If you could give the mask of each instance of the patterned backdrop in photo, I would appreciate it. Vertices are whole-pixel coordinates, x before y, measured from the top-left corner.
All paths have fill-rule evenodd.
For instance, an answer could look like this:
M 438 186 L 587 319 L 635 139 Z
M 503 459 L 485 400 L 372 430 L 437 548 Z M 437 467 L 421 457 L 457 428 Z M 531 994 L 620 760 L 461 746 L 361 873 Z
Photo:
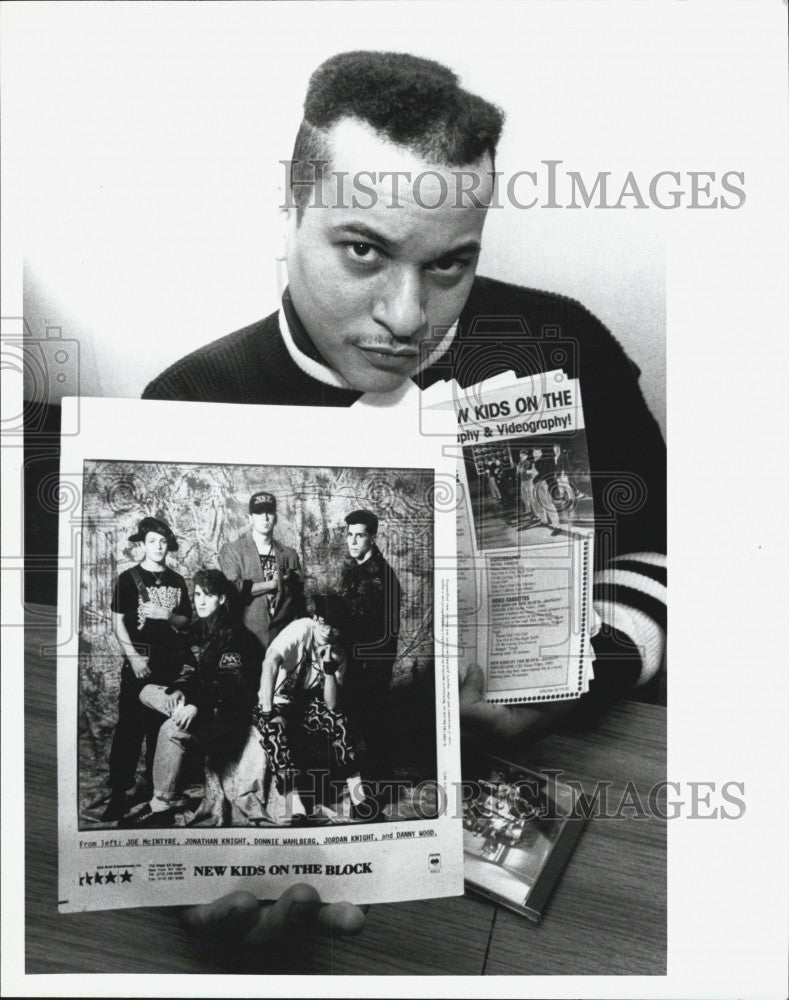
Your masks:
M 167 521 L 178 538 L 179 550 L 168 555 L 168 564 L 186 579 L 191 597 L 195 573 L 202 567 L 217 567 L 220 547 L 249 529 L 248 500 L 253 492 L 264 489 L 276 495 L 278 510 L 275 538 L 298 551 L 305 574 L 307 592 L 338 586 L 339 570 L 346 553 L 344 516 L 356 508 L 369 508 L 379 516 L 378 545 L 398 576 L 403 592 L 400 640 L 393 684 L 430 672 L 433 664 L 433 470 L 396 470 L 178 464 L 89 461 L 84 469 L 80 653 L 79 768 L 81 808 L 101 794 L 115 720 L 122 657 L 111 627 L 110 601 L 116 576 L 140 560 L 143 548 L 128 541 L 141 517 L 151 514 Z

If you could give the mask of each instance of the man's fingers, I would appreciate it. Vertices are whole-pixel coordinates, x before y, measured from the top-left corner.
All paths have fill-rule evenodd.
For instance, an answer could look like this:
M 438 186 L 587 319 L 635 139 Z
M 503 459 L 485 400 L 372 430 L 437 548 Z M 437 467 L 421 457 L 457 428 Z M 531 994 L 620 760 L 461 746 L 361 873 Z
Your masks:
M 493 705 L 483 701 L 477 701 L 461 708 L 461 719 L 463 728 L 472 731 L 480 731 L 489 733 L 493 735 L 504 735 L 503 729 L 506 725 L 505 713 L 503 711 L 504 706 Z
M 184 711 L 183 706 L 179 706 L 173 714 L 173 718 L 180 729 L 185 731 L 189 729 L 191 723 L 194 717 L 191 713 Z
M 321 934 L 328 935 L 338 934 L 348 936 L 359 934 L 365 926 L 367 907 L 359 907 L 346 902 L 342 902 L 322 906 L 316 915 L 317 929 Z
M 228 894 L 209 904 L 184 908 L 180 915 L 184 926 L 201 937 L 213 939 L 216 943 L 229 943 L 255 945 L 300 932 L 315 932 L 326 935 L 356 935 L 364 928 L 366 908 L 358 907 L 346 902 L 322 905 L 317 890 L 307 884 L 295 884 L 287 889 L 275 903 L 261 903 L 252 893 L 240 891 Z
M 479 702 L 484 698 L 485 688 L 485 677 L 481 668 L 474 663 L 468 670 L 465 677 L 461 683 L 460 690 L 460 707 L 462 711 L 466 708 Z
M 259 907 L 255 922 L 247 931 L 244 937 L 244 943 L 251 944 L 260 943 L 305 929 L 315 922 L 317 912 L 321 905 L 318 892 L 312 887 L 298 882 L 285 890 L 280 898 L 272 904 L 264 904 Z
M 180 919 L 185 927 L 199 936 L 229 938 L 241 938 L 252 928 L 256 920 L 259 902 L 251 892 L 238 891 L 226 895 L 208 904 L 186 907 L 180 911 Z
M 482 733 L 496 737 L 510 738 L 520 731 L 519 720 L 509 706 L 493 704 L 485 701 L 485 674 L 478 664 L 472 664 L 461 684 L 459 698 L 459 703 L 462 727 L 466 731 Z

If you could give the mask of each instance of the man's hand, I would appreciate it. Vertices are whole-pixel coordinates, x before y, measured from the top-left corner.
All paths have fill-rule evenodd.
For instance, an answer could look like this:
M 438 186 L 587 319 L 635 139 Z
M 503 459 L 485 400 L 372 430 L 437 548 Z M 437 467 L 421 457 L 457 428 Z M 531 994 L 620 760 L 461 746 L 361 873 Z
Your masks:
M 153 602 L 149 601 L 147 602 L 141 602 L 139 606 L 139 614 L 146 619 L 157 620 L 168 620 L 170 616 L 170 612 L 163 606 Z
M 503 705 L 491 704 L 485 701 L 485 676 L 480 667 L 473 664 L 460 686 L 460 707 L 461 731 L 466 734 L 473 734 L 502 739 L 511 739 L 517 737 L 538 738 L 551 728 L 557 719 L 567 711 L 571 703 L 559 702 L 534 705 Z
M 188 730 L 192 722 L 198 713 L 197 706 L 190 704 L 179 704 L 172 713 L 172 718 L 178 727 L 184 731 Z
M 335 645 L 329 645 L 324 648 L 321 653 L 321 657 L 322 667 L 325 674 L 331 676 L 335 674 L 342 662 L 342 653 Z
M 185 703 L 185 696 L 182 690 L 176 690 L 168 696 L 167 695 L 166 708 L 168 716 L 173 716 L 174 713 L 177 707 Z
M 272 941 L 287 935 L 314 933 L 331 936 L 356 935 L 364 928 L 366 909 L 347 903 L 322 904 L 317 891 L 307 884 L 295 884 L 286 889 L 278 900 L 272 903 L 262 902 L 249 892 L 237 891 L 221 897 L 212 903 L 184 908 L 181 912 L 181 920 L 186 928 L 220 948 L 231 946 L 253 946 Z
M 138 654 L 129 657 L 129 662 L 136 678 L 140 680 L 143 680 L 151 676 L 151 672 L 149 666 L 147 657 Z
M 297 596 L 303 593 L 304 587 L 304 582 L 299 572 L 294 568 L 288 567 L 283 570 L 282 577 L 282 586 L 286 594 L 290 596 Z

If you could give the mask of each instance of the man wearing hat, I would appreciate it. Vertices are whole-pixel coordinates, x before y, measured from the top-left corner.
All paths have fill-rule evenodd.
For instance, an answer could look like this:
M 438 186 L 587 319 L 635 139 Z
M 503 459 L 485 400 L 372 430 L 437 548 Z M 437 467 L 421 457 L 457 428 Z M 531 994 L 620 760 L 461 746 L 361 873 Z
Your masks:
M 226 543 L 219 552 L 219 563 L 222 571 L 238 590 L 244 610 L 243 619 L 246 627 L 259 641 L 258 653 L 261 661 L 269 643 L 289 623 L 304 614 L 303 577 L 298 555 L 295 550 L 280 543 L 272 536 L 277 520 L 277 499 L 268 491 L 258 491 L 251 496 L 249 503 L 249 515 L 250 529 L 234 541 Z
M 138 699 L 144 684 L 169 685 L 178 674 L 182 663 L 183 638 L 179 631 L 188 626 L 192 610 L 184 578 L 166 565 L 167 552 L 178 550 L 178 543 L 169 525 L 160 518 L 149 516 L 141 519 L 136 532 L 129 537 L 129 542 L 143 546 L 143 559 L 137 564 L 118 576 L 111 603 L 113 630 L 124 656 L 119 695 L 118 718 L 113 737 L 109 762 L 110 802 L 102 816 L 103 820 L 119 820 L 133 803 L 127 802 L 126 793 L 133 786 L 142 743 L 146 738 L 146 781 L 151 784 L 151 769 L 158 731 L 163 717 L 147 708 Z
M 340 592 L 347 605 L 349 621 L 347 646 L 349 658 L 348 682 L 346 686 L 349 712 L 356 731 L 366 742 L 368 753 L 368 769 L 376 777 L 392 777 L 385 774 L 388 742 L 385 721 L 388 715 L 389 693 L 393 668 L 397 653 L 400 626 L 401 588 L 395 573 L 377 546 L 378 518 L 373 512 L 360 508 L 345 516 L 348 555 L 340 570 Z

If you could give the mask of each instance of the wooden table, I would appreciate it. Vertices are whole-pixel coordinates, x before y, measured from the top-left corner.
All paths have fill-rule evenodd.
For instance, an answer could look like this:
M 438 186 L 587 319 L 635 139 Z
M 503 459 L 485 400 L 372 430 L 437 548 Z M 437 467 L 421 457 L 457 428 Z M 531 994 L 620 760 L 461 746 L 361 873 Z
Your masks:
M 555 892 L 542 923 L 538 926 L 500 907 L 467 897 L 372 907 L 364 933 L 356 939 L 303 939 L 272 945 L 270 951 L 225 959 L 211 955 L 181 927 L 172 911 L 152 908 L 64 915 L 56 912 L 57 870 L 55 660 L 41 652 L 54 641 L 54 610 L 37 605 L 29 609 L 33 626 L 26 629 L 25 737 L 26 825 L 26 973 L 196 973 L 231 972 L 373 974 L 665 974 L 666 963 L 666 824 L 656 817 L 633 819 L 633 809 L 621 808 L 624 818 L 591 820 Z M 628 783 L 646 805 L 649 789 L 665 778 L 665 708 L 626 702 L 618 704 L 591 731 L 559 732 L 544 739 L 529 751 L 529 766 L 563 769 L 567 778 L 578 778 L 591 790 L 600 781 L 608 782 L 609 811 L 616 812 Z

